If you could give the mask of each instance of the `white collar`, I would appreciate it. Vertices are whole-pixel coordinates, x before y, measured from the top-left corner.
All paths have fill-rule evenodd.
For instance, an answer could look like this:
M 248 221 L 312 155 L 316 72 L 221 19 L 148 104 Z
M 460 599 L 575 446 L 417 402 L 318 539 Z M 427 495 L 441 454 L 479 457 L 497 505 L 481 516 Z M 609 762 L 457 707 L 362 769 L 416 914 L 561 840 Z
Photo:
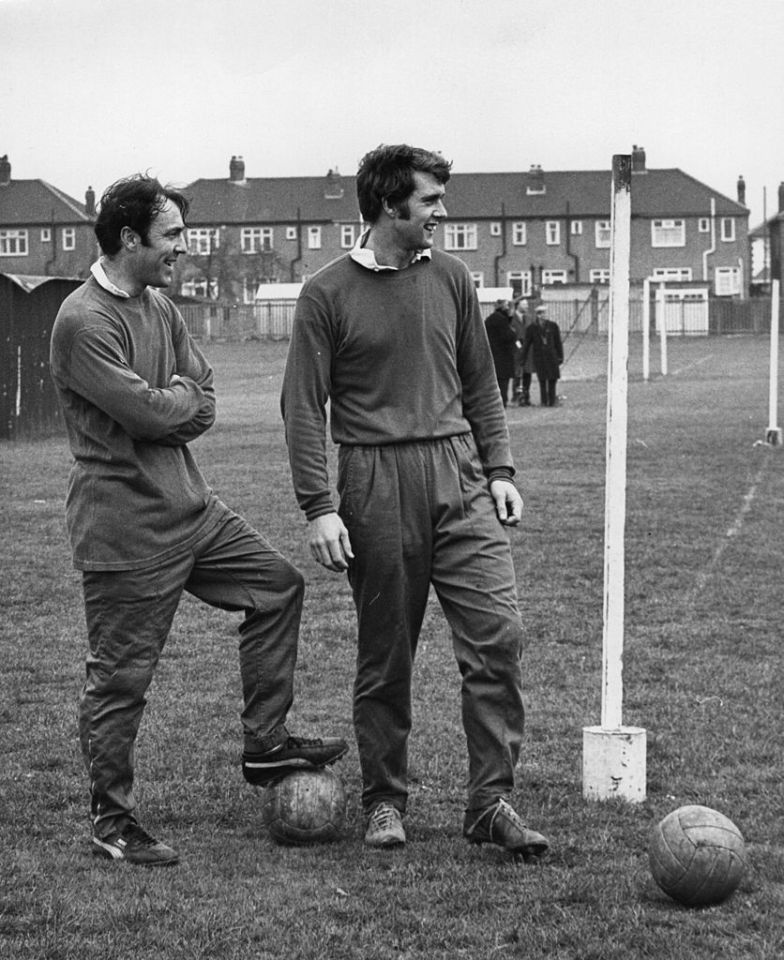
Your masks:
M 362 266 L 375 272 L 388 271 L 397 271 L 399 268 L 389 265 L 382 265 L 377 262 L 375 254 L 373 250 L 365 246 L 370 231 L 366 230 L 359 238 L 351 250 L 349 255 L 356 262 Z M 423 259 L 431 259 L 431 249 L 425 248 L 416 252 L 411 262 L 413 263 Z
M 116 296 L 123 298 L 130 298 L 129 294 L 115 285 L 108 277 L 103 266 L 105 257 L 101 257 L 98 261 L 91 265 L 91 273 L 101 287 Z

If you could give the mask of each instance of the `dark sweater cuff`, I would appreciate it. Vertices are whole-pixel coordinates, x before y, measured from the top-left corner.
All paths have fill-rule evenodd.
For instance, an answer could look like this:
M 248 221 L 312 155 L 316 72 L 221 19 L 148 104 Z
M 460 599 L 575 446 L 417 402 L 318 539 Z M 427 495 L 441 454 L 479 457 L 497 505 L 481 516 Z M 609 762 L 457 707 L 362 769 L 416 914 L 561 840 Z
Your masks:
M 495 480 L 503 480 L 514 483 L 514 469 L 510 467 L 494 467 L 489 470 L 487 475 L 489 483 Z
M 334 505 L 331 501 L 327 504 L 322 503 L 304 510 L 305 516 L 307 521 L 310 522 L 321 516 L 337 512 Z

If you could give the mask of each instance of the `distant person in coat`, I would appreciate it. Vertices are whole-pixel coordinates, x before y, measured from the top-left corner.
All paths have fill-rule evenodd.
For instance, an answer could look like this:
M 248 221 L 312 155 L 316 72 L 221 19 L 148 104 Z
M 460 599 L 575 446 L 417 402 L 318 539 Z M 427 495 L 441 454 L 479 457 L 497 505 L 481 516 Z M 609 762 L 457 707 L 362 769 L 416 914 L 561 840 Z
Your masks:
M 498 299 L 494 310 L 485 321 L 485 326 L 491 350 L 495 372 L 503 404 L 507 407 L 509 398 L 509 384 L 514 375 L 514 365 L 515 351 L 522 345 L 517 340 L 511 321 L 511 306 L 508 300 Z
M 533 372 L 533 363 L 531 354 L 523 363 L 523 345 L 525 338 L 525 331 L 533 323 L 528 314 L 528 301 L 522 298 L 517 298 L 513 304 L 511 322 L 518 344 L 515 350 L 514 360 L 513 402 L 520 406 L 531 406 L 530 389 Z
M 557 402 L 556 391 L 556 384 L 560 376 L 560 366 L 563 362 L 563 349 L 559 325 L 548 318 L 546 305 L 540 305 L 536 307 L 534 323 L 526 329 L 522 353 L 523 365 L 531 356 L 539 384 L 541 402 L 541 406 L 555 406 Z

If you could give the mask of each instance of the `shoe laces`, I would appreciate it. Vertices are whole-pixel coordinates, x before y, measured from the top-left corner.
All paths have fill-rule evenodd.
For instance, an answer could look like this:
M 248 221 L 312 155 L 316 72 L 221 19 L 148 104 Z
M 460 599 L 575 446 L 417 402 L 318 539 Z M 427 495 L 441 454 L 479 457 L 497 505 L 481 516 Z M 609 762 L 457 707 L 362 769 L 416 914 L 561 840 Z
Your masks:
M 383 830 L 395 825 L 400 818 L 399 813 L 395 807 L 387 803 L 382 803 L 377 806 L 373 812 L 370 819 L 370 825 L 374 828 Z
M 158 842 L 151 836 L 137 823 L 129 823 L 123 830 L 121 836 L 129 845 L 131 843 L 138 846 L 153 846 Z
M 316 747 L 323 746 L 323 740 L 319 738 L 308 738 L 289 736 L 287 743 L 287 746 L 294 748 Z
M 500 797 L 495 803 L 485 808 L 476 818 L 468 831 L 469 835 L 473 833 L 480 825 L 483 821 L 487 820 L 488 824 L 487 829 L 491 834 L 496 820 L 502 813 L 517 826 L 524 828 L 524 824 L 520 816 L 509 803 Z
M 525 829 L 525 825 L 523 820 L 514 808 L 506 801 L 500 797 L 495 806 L 492 819 L 493 822 L 502 813 L 518 827 Z

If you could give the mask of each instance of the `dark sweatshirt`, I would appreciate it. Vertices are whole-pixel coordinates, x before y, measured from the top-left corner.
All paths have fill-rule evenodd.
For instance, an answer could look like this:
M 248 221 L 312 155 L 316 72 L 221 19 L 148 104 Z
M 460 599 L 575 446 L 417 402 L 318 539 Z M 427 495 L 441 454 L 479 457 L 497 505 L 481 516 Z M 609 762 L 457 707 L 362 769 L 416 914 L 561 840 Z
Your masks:
M 513 476 L 506 419 L 493 370 L 492 359 L 474 287 L 466 266 L 454 256 L 433 250 L 431 259 L 422 259 L 401 271 L 367 269 L 347 255 L 322 269 L 305 283 L 297 304 L 282 393 L 282 406 L 296 498 L 309 520 L 334 510 L 328 478 L 325 435 L 326 406 L 329 401 L 331 435 L 336 444 L 379 445 L 443 438 L 472 432 L 487 476 Z
M 111 294 L 92 277 L 65 299 L 56 317 L 51 340 L 50 370 L 60 396 L 74 461 L 66 501 L 66 519 L 76 568 L 86 570 L 135 569 L 167 558 L 201 534 L 215 515 L 210 508 L 216 502 L 186 444 L 209 428 L 216 417 L 212 369 L 188 334 L 183 319 L 172 302 L 158 291 L 147 287 L 140 296 L 124 298 Z M 174 374 L 182 379 L 171 383 Z

